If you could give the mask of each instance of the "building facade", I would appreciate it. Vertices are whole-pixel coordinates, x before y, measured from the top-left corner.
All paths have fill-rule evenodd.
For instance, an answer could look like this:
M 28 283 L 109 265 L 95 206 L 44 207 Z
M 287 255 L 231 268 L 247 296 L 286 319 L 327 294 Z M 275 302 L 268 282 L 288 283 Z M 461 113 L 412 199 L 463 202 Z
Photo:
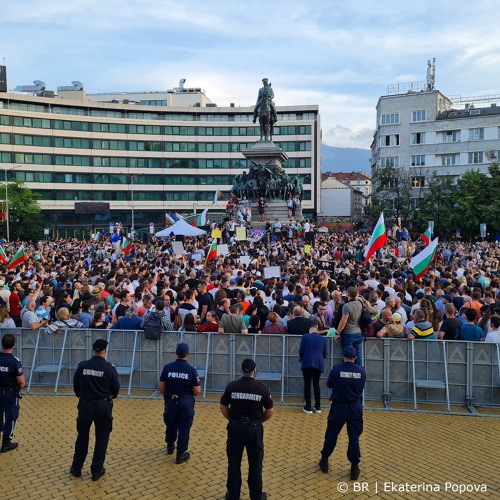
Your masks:
M 82 88 L 60 88 L 60 95 L 47 97 L 17 93 L 0 93 L 0 169 L 4 170 L 2 178 L 24 180 L 27 186 L 42 197 L 40 203 L 45 219 L 59 229 L 59 234 L 79 237 L 109 226 L 110 221 L 121 222 L 128 228 L 147 228 L 151 222 L 163 228 L 165 211 L 200 211 L 206 208 L 223 209 L 235 176 L 250 168 L 241 151 L 254 145 L 259 136 L 259 127 L 252 123 L 253 107 L 218 107 L 207 98 L 201 89 L 176 89 L 163 93 L 118 93 L 87 96 Z M 287 173 L 302 175 L 304 183 L 303 212 L 306 217 L 315 217 L 320 210 L 321 132 L 319 110 L 317 105 L 277 106 L 278 119 L 273 138 L 275 144 L 282 148 L 289 158 L 284 165 Z M 96 202 L 109 205 L 108 213 L 91 213 Z M 218 206 L 213 207 L 212 202 L 217 188 L 224 192 Z M 81 203 L 88 204 L 88 212 L 83 218 L 76 209 Z
M 492 99 L 496 96 L 469 98 L 448 98 L 437 90 L 423 90 L 416 92 L 411 90 L 405 93 L 389 95 L 380 97 L 377 104 L 377 125 L 371 149 L 372 178 L 378 169 L 388 166 L 404 169 L 415 195 L 411 202 L 418 208 L 418 194 L 426 185 L 427 180 L 434 172 L 438 175 L 449 176 L 454 182 L 467 171 L 473 169 L 486 173 L 490 162 L 498 159 L 500 148 L 500 109 Z
M 328 175 L 323 173 L 323 180 L 321 184 L 321 203 L 322 211 L 320 215 L 321 220 L 334 222 L 347 221 L 355 223 L 361 220 L 363 208 L 363 193 L 360 191 L 336 179 L 334 174 Z
M 339 181 L 345 184 L 362 193 L 362 206 L 364 207 L 370 204 L 371 199 L 372 187 L 371 179 L 366 175 L 362 172 L 339 172 L 335 173 L 331 173 L 330 175 Z

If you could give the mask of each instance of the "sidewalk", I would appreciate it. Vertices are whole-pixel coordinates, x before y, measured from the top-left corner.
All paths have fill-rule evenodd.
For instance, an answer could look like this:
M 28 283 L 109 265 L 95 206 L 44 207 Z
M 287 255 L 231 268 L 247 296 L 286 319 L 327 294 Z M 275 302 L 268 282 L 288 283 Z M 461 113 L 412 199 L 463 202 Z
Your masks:
M 361 439 L 362 456 L 360 481 L 366 482 L 364 494 L 359 491 L 364 484 L 349 481 L 349 464 L 346 457 L 347 437 L 344 430 L 330 463 L 330 473 L 324 474 L 319 471 L 318 464 L 328 412 L 326 407 L 321 415 L 305 415 L 299 407 L 283 407 L 276 405 L 274 416 L 265 426 L 264 488 L 271 499 L 396 498 L 500 498 L 500 467 L 498 457 L 500 446 L 500 428 L 498 419 L 429 414 L 365 411 L 365 431 Z M 91 482 L 88 457 L 81 478 L 73 478 L 69 473 L 76 433 L 75 426 L 77 398 L 73 397 L 28 395 L 23 398 L 15 438 L 19 443 L 19 449 L 0 455 L 0 469 L 2 473 L 2 498 L 73 499 L 223 499 L 226 490 L 225 421 L 215 403 L 197 403 L 190 444 L 191 460 L 183 465 L 175 465 L 173 456 L 166 456 L 164 443 L 163 404 L 161 400 L 133 399 L 117 399 L 114 408 L 114 426 L 106 461 L 106 475 L 97 482 Z M 247 465 L 244 457 L 242 499 L 249 499 L 246 481 Z M 480 493 L 466 492 L 459 494 L 459 488 L 480 488 Z M 420 488 L 420 492 L 410 492 L 410 488 Z

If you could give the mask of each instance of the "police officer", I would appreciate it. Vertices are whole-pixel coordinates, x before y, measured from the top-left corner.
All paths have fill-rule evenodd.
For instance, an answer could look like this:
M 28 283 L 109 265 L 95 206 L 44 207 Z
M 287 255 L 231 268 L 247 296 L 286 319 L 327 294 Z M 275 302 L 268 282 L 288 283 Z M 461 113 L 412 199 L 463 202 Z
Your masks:
M 357 480 L 360 473 L 359 464 L 360 456 L 359 438 L 363 430 L 363 411 L 361 399 L 366 379 L 365 369 L 355 363 L 357 355 L 356 350 L 353 346 L 346 346 L 343 350 L 343 362 L 332 369 L 328 377 L 327 386 L 332 389 L 330 410 L 323 448 L 321 452 L 321 458 L 319 465 L 322 472 L 328 472 L 328 458 L 334 451 L 339 434 L 346 423 L 349 440 L 347 454 L 348 459 L 351 464 L 351 480 Z
M 105 474 L 104 462 L 110 434 L 112 430 L 112 415 L 113 399 L 117 398 L 120 388 L 117 371 L 113 365 L 106 361 L 108 342 L 103 339 L 97 339 L 93 345 L 94 356 L 89 360 L 81 362 L 78 366 L 73 379 L 74 392 L 79 399 L 78 407 L 77 428 L 78 435 L 75 444 L 75 451 L 70 472 L 75 477 L 81 477 L 81 470 L 86 458 L 88 449 L 90 427 L 94 422 L 96 439 L 91 466 L 92 480 L 96 481 Z
M 13 355 L 12 351 L 15 345 L 15 338 L 13 334 L 4 334 L 2 338 L 2 351 L 0 354 L 0 432 L 2 432 L 2 444 L 0 450 L 1 454 L 18 448 L 18 443 L 12 441 L 16 421 L 19 415 L 19 401 L 20 397 L 19 392 L 25 387 L 25 379 L 21 362 L 18 358 Z
M 200 381 L 196 369 L 187 362 L 190 347 L 185 343 L 178 343 L 176 350 L 177 360 L 164 366 L 160 377 L 159 390 L 164 397 L 165 406 L 164 415 L 164 420 L 166 427 L 167 454 L 172 455 L 175 450 L 175 444 L 177 440 L 176 464 L 180 464 L 189 460 L 190 456 L 188 449 L 190 430 L 193 422 L 195 397 L 201 393 Z
M 226 451 L 228 459 L 228 472 L 226 500 L 239 500 L 241 485 L 241 461 L 244 448 L 246 448 L 249 463 L 248 484 L 251 500 L 267 499 L 267 494 L 262 491 L 262 466 L 264 450 L 263 441 L 263 423 L 271 418 L 273 413 L 273 402 L 268 388 L 264 385 L 255 381 L 256 371 L 256 363 L 251 359 L 244 359 L 241 369 L 242 378 L 232 382 L 227 386 L 220 402 L 220 408 L 223 415 L 229 422 L 227 426 L 228 436 Z

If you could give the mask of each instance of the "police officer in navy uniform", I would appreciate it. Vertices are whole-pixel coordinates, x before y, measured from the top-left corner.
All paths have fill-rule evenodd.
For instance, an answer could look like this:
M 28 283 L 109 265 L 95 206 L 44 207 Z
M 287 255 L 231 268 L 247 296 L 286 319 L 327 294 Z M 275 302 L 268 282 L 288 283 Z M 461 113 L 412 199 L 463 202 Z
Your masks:
M 256 363 L 251 359 L 245 359 L 241 366 L 242 378 L 232 382 L 227 386 L 220 402 L 220 408 L 223 415 L 229 422 L 227 426 L 228 436 L 226 449 L 228 460 L 228 472 L 226 500 L 239 500 L 241 485 L 241 461 L 244 448 L 246 448 L 249 463 L 248 484 L 251 500 L 267 499 L 267 494 L 262 491 L 262 466 L 264 450 L 263 441 L 263 423 L 271 418 L 273 413 L 273 402 L 268 388 L 263 384 L 255 381 L 256 371 Z
M 117 371 L 113 365 L 106 361 L 108 342 L 103 339 L 97 339 L 93 345 L 94 356 L 89 360 L 81 362 L 78 366 L 73 379 L 73 387 L 75 394 L 79 399 L 78 407 L 77 428 L 78 435 L 75 444 L 75 451 L 70 472 L 74 477 L 79 477 L 88 452 L 90 426 L 94 423 L 95 427 L 95 444 L 91 467 L 92 480 L 96 481 L 105 474 L 104 462 L 112 426 L 113 416 L 112 418 L 113 399 L 117 398 L 120 388 Z
M 164 397 L 165 404 L 164 417 L 166 432 L 167 454 L 172 455 L 175 450 L 175 444 L 177 440 L 176 464 L 180 464 L 189 460 L 190 456 L 188 449 L 190 430 L 193 423 L 195 397 L 201 393 L 200 381 L 196 369 L 187 362 L 190 347 L 185 343 L 178 343 L 176 350 L 177 360 L 164 366 L 160 377 L 159 390 Z
M 25 379 L 21 362 L 18 358 L 13 355 L 12 351 L 15 345 L 15 336 L 12 334 L 4 334 L 2 338 L 2 351 L 0 354 L 0 431 L 2 434 L 2 444 L 0 450 L 1 454 L 18 448 L 18 443 L 12 441 L 16 421 L 19 415 L 20 408 L 19 407 L 20 391 L 25 387 Z
M 351 480 L 357 480 L 360 473 L 359 465 L 360 455 L 359 438 L 363 431 L 363 421 L 362 394 L 365 386 L 366 376 L 365 369 L 355 363 L 357 355 L 356 350 L 353 346 L 346 346 L 343 350 L 343 362 L 332 369 L 328 377 L 327 386 L 332 389 L 330 409 L 324 443 L 319 464 L 322 472 L 328 472 L 328 460 L 335 448 L 338 436 L 346 423 L 349 440 L 347 456 L 351 464 Z

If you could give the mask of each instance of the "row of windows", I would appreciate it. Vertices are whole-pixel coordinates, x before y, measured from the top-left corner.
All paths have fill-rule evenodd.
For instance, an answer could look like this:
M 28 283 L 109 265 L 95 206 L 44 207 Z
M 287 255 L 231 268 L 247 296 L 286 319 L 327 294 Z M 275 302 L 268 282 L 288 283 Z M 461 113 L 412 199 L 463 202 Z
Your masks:
M 104 184 L 120 184 L 124 185 L 128 184 L 130 176 L 125 174 L 101 174 L 79 173 L 25 172 L 23 171 L 9 171 L 8 178 L 27 182 L 58 183 Z M 232 185 L 234 180 L 232 175 L 212 175 L 208 176 L 202 175 L 144 175 L 133 175 L 133 185 L 140 185 Z M 311 184 L 311 175 L 300 175 L 304 184 Z
M 441 160 L 441 165 L 444 166 L 455 165 L 459 163 L 460 159 L 460 155 L 456 152 L 451 154 L 437 155 Z M 379 163 L 381 167 L 400 167 L 399 157 L 380 157 Z M 480 164 L 484 163 L 484 152 L 468 152 L 468 164 Z M 410 158 L 410 165 L 413 167 L 426 166 L 426 155 L 412 155 Z
M 461 130 L 455 130 L 440 132 L 440 136 L 441 142 L 446 143 L 460 142 L 461 138 Z M 393 134 L 389 135 L 381 135 L 380 140 L 380 147 L 389 146 L 397 146 L 400 144 L 399 139 L 399 134 Z M 475 141 L 484 140 L 484 128 L 472 128 L 468 130 L 468 141 Z M 426 144 L 425 138 L 426 136 L 425 132 L 411 133 L 411 145 Z M 499 137 L 500 135 L 500 128 L 499 130 Z
M 12 125 L 19 127 L 36 128 L 62 130 L 87 131 L 106 133 L 119 133 L 161 135 L 218 136 L 254 136 L 259 135 L 259 127 L 252 126 L 246 127 L 206 127 L 184 126 L 171 126 L 123 124 L 105 123 L 92 123 L 80 121 L 58 120 L 54 120 L 1 115 L 0 118 L 0 125 Z M 274 135 L 311 135 L 311 125 L 304 125 L 302 126 L 275 126 L 273 131 Z
M 400 113 L 387 113 L 381 115 L 380 122 L 381 125 L 390 124 L 400 124 Z M 424 108 L 419 110 L 413 110 L 411 113 L 411 122 L 419 122 L 427 120 L 427 112 Z
M 13 110 L 68 115 L 136 119 L 155 120 L 182 121 L 230 122 L 235 121 L 246 121 L 250 122 L 253 118 L 252 114 L 235 113 L 231 114 L 191 113 L 150 112 L 120 111 L 101 109 L 95 109 L 61 106 L 54 106 L 33 104 L 21 102 L 8 102 L 4 101 L 4 107 Z M 290 113 L 278 113 L 278 121 L 316 120 L 316 112 Z
M 177 159 L 143 158 L 105 157 L 76 156 L 66 155 L 50 155 L 0 152 L 0 163 L 10 163 L 52 165 L 83 166 L 112 167 L 151 168 L 173 168 L 194 169 L 198 168 L 202 169 L 217 168 L 225 169 L 234 168 L 249 168 L 249 161 L 245 159 Z M 289 158 L 282 166 L 285 168 L 311 168 L 311 158 Z
M 34 193 L 39 194 L 42 200 L 63 200 L 86 201 L 127 201 L 131 199 L 131 195 L 130 191 L 117 191 L 113 192 L 105 191 L 87 191 L 65 190 L 33 190 Z M 134 201 L 209 201 L 213 200 L 214 192 L 202 192 L 156 191 L 134 191 Z M 304 200 L 311 200 L 311 191 L 304 190 L 303 197 Z
M 224 143 L 169 142 L 145 141 L 105 140 L 97 139 L 72 138 L 62 137 L 32 136 L 15 134 L 11 135 L 6 133 L 0 133 L 0 144 L 11 144 L 12 139 L 15 145 L 22 145 L 63 148 L 84 149 L 144 151 L 189 152 L 238 152 L 252 147 L 254 143 Z M 295 141 L 288 142 L 276 142 L 276 144 L 284 150 L 289 152 L 300 151 L 311 151 L 311 141 L 305 141 L 301 142 Z

